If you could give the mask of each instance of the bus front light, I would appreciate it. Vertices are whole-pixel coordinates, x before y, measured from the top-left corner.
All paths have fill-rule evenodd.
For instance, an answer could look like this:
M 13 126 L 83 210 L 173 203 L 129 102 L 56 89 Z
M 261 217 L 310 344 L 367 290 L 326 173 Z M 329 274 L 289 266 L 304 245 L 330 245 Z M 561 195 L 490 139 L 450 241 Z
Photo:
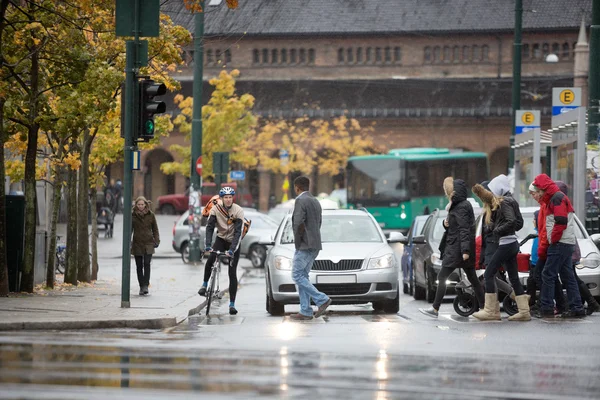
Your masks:
M 402 220 L 403 219 L 406 219 L 407 216 L 406 215 L 403 211 L 400 216 Z

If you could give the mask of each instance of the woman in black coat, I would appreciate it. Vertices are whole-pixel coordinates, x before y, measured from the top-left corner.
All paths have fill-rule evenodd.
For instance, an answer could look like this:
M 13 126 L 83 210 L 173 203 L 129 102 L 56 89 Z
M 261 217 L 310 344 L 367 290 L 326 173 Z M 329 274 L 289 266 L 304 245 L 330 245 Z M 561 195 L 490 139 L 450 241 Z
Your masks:
M 443 223 L 446 230 L 440 244 L 440 256 L 442 260 L 442 267 L 437 277 L 438 283 L 434 304 L 428 309 L 418 309 L 424 314 L 433 317 L 437 317 L 440 306 L 446 291 L 446 281 L 452 272 L 457 268 L 463 269 L 474 290 L 480 305 L 484 303 L 484 294 L 475 270 L 475 237 L 474 214 L 472 206 L 467 199 L 468 195 L 467 186 L 463 180 L 447 177 L 443 182 L 444 191 L 450 202 L 447 208 L 448 212 L 447 218 Z

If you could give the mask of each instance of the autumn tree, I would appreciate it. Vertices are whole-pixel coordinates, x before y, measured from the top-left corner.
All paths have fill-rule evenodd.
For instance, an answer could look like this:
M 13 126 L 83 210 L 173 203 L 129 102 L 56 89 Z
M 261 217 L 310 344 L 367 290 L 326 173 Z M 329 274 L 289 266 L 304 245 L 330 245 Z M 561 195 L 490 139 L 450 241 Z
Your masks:
M 229 72 L 222 70 L 218 77 L 208 81 L 214 88 L 208 103 L 202 107 L 202 119 L 203 135 L 202 139 L 203 155 L 203 175 L 205 179 L 213 174 L 213 152 L 231 152 L 245 140 L 256 125 L 257 118 L 252 112 L 254 97 L 249 94 L 237 95 L 235 88 L 235 80 L 239 75 L 239 70 Z M 175 102 L 179 108 L 179 114 L 173 119 L 173 123 L 181 133 L 185 134 L 186 141 L 191 142 L 193 98 L 179 95 L 175 97 Z M 169 162 L 161 164 L 161 170 L 166 174 L 173 174 L 178 173 L 189 177 L 191 169 L 191 146 L 172 145 L 169 149 L 184 161 L 178 162 Z M 239 155 L 235 151 L 231 155 L 232 161 L 240 161 Z

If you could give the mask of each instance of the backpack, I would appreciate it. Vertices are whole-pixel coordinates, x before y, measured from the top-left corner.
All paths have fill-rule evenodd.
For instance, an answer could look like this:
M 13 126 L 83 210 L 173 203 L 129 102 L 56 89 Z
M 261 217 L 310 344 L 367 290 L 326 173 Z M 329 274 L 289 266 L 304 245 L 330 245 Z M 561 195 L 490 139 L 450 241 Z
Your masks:
M 234 223 L 235 219 L 230 216 L 225 208 L 219 202 L 215 201 L 213 204 L 215 205 L 217 209 L 221 214 L 227 218 L 227 224 L 230 225 Z M 251 224 L 251 220 L 244 218 L 243 223 L 242 231 L 240 239 L 240 241 L 245 237 L 250 228 Z M 212 203 L 212 198 L 211 201 Z

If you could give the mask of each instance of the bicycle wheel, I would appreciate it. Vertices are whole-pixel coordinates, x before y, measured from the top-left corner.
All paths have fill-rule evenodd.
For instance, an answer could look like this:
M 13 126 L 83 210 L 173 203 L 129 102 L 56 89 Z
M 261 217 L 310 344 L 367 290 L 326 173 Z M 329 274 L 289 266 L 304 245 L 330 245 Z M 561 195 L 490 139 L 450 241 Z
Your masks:
M 207 299 L 206 310 L 206 316 L 208 317 L 209 315 L 211 303 L 213 296 L 214 292 L 215 280 L 213 275 L 211 272 L 211 276 L 208 283 L 206 295 Z
M 55 267 L 55 273 L 64 274 L 64 260 L 57 252 L 56 256 Z

